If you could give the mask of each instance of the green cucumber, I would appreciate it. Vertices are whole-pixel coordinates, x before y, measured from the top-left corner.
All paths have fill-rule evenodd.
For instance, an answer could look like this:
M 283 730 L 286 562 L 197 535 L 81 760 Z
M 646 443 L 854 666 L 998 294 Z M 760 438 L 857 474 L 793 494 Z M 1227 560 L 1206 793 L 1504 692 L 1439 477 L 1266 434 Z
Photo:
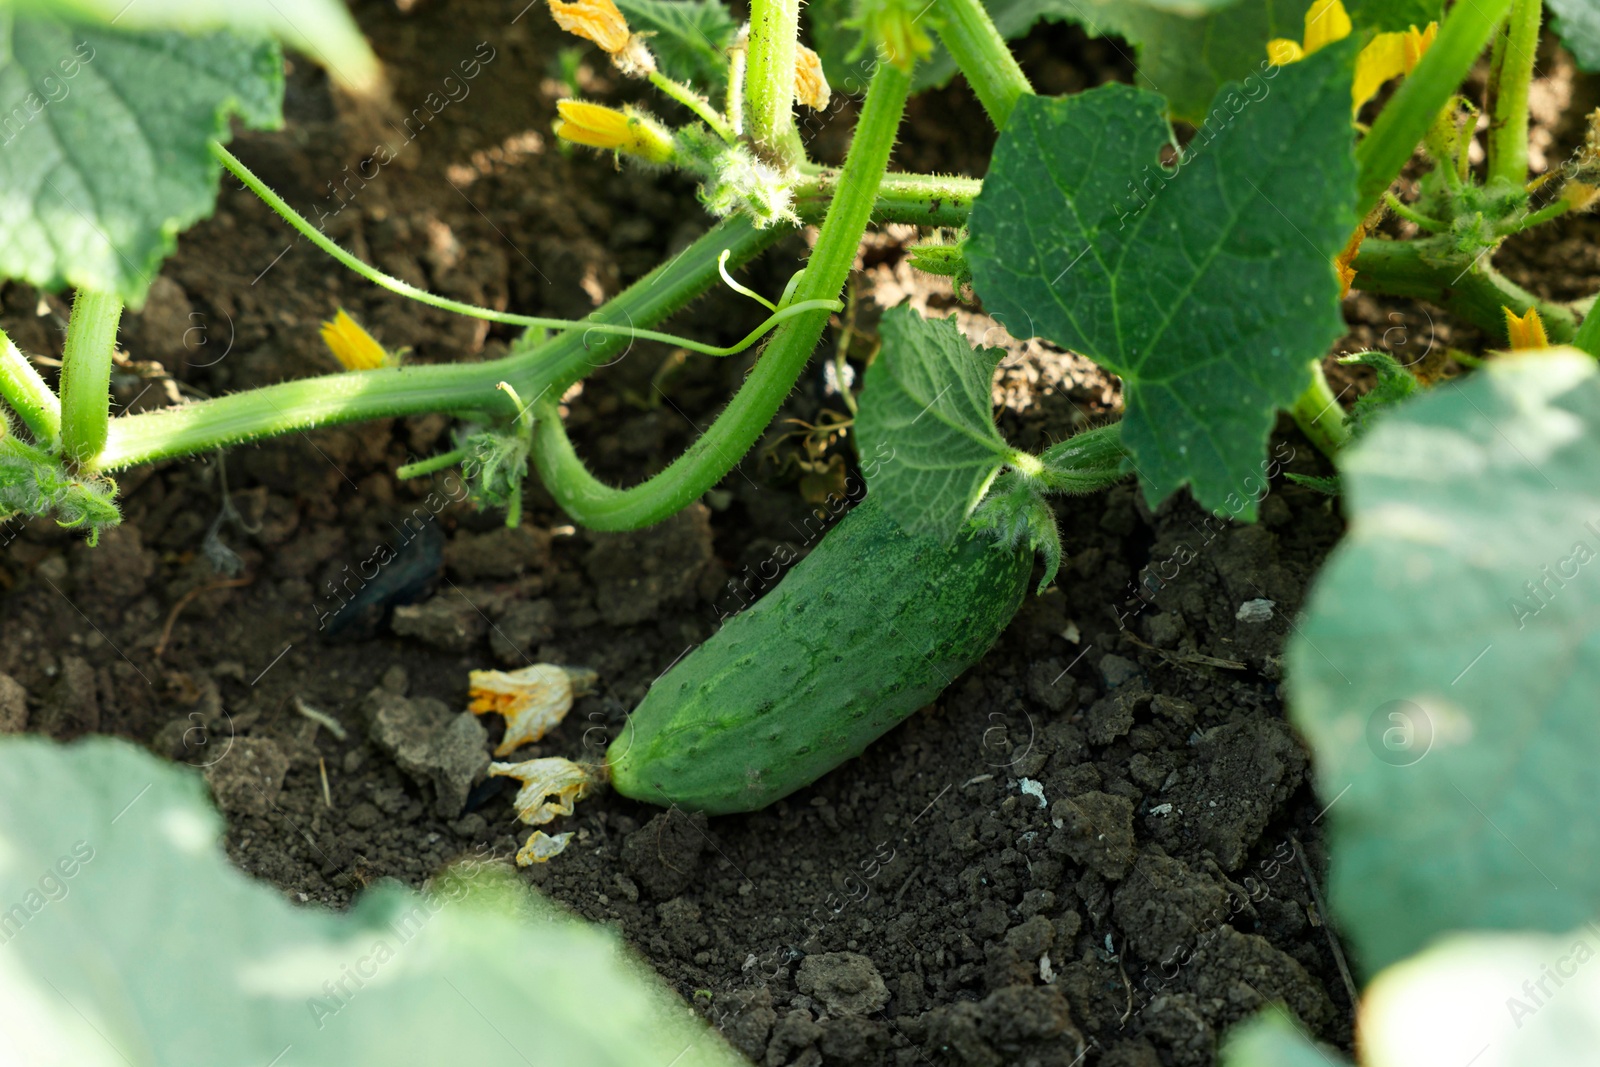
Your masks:
M 1026 546 L 1004 547 L 988 533 L 971 528 L 950 546 L 928 536 L 909 536 L 870 498 L 847 515 L 775 588 L 656 681 L 607 752 L 611 785 L 621 794 L 651 803 L 719 814 L 757 810 L 810 783 L 852 757 L 933 698 L 988 651 L 1020 607 L 1032 569 L 1032 553 Z

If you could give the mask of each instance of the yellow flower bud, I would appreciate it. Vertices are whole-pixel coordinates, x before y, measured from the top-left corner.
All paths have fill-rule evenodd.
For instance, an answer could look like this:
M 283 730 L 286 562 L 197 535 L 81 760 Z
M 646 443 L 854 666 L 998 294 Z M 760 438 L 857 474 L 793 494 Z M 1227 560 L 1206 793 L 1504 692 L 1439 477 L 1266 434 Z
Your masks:
M 1316 0 L 1308 10 L 1305 19 L 1304 52 L 1308 55 L 1349 35 L 1353 27 L 1349 16 L 1340 0 Z
M 817 111 L 825 110 L 831 97 L 831 91 L 826 79 L 820 58 L 816 52 L 803 45 L 798 45 L 796 54 L 795 97 L 800 103 Z
M 1406 31 L 1378 34 L 1358 55 L 1353 88 L 1353 105 L 1357 111 L 1378 92 L 1382 85 L 1391 79 L 1412 72 L 1437 36 L 1437 23 L 1430 23 L 1425 31 L 1413 26 Z
M 655 61 L 641 37 L 632 33 L 623 15 L 612 0 L 548 0 L 553 18 L 561 29 L 592 41 L 611 56 L 614 64 L 625 74 L 642 77 L 656 71 Z
M 1300 43 L 1290 39 L 1280 38 L 1269 41 L 1267 47 L 1269 61 L 1275 65 L 1281 66 L 1300 61 L 1306 55 Z
M 595 148 L 614 150 L 638 157 L 653 163 L 666 163 L 674 157 L 675 148 L 671 131 L 630 108 L 622 111 L 595 104 L 570 99 L 557 102 L 559 117 L 554 130 L 561 139 Z
M 388 354 L 374 338 L 340 307 L 334 319 L 323 323 L 321 329 L 322 339 L 335 357 L 347 370 L 359 371 L 372 370 L 388 365 L 390 361 Z
M 1526 313 L 1520 317 L 1514 313 L 1510 307 L 1503 307 L 1509 338 L 1509 349 L 1514 350 L 1542 349 L 1550 347 L 1545 328 L 1537 309 L 1530 307 Z

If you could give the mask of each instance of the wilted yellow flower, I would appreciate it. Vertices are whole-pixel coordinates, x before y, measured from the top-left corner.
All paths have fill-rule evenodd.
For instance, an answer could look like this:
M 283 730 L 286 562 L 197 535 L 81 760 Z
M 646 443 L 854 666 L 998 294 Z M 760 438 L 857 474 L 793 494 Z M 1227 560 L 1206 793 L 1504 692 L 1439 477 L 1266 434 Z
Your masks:
M 600 105 L 574 100 L 562 100 L 557 103 L 559 118 L 555 126 L 555 133 L 564 140 L 596 148 L 609 149 L 633 155 L 654 163 L 666 163 L 674 157 L 675 149 L 671 132 L 632 109 L 621 111 Z
M 1405 31 L 1378 34 L 1358 55 L 1352 90 L 1353 108 L 1358 111 L 1390 79 L 1412 71 L 1437 37 L 1438 23 L 1430 23 L 1426 29 L 1419 29 L 1414 25 Z M 1349 35 L 1352 30 L 1351 20 L 1340 0 L 1317 0 L 1306 13 L 1304 43 L 1286 39 L 1273 39 L 1267 46 L 1269 60 L 1277 66 L 1296 62 L 1326 46 Z
M 512 764 L 493 762 L 488 771 L 490 776 L 511 777 L 524 783 L 512 803 L 520 820 L 528 825 L 541 826 L 560 816 L 572 815 L 576 802 L 587 796 L 591 789 L 602 782 L 601 771 L 561 758 L 544 758 Z M 536 830 L 517 854 L 517 864 L 524 866 L 544 861 L 559 853 L 570 837 L 568 833 L 550 837 Z
M 1358 225 L 1347 245 L 1334 260 L 1337 275 L 1341 284 L 1341 299 L 1348 296 L 1357 275 L 1353 262 L 1366 235 L 1366 225 Z
M 656 70 L 655 61 L 641 37 L 631 32 L 623 15 L 612 0 L 548 0 L 552 15 L 560 28 L 594 42 L 611 56 L 614 64 L 625 74 L 644 76 Z
M 495 670 L 473 670 L 469 676 L 469 710 L 475 714 L 496 713 L 504 717 L 508 727 L 494 754 L 502 757 L 526 743 L 536 742 L 562 721 L 573 705 L 574 697 L 590 691 L 596 679 L 593 671 L 569 669 L 550 664 L 537 664 L 508 673 Z
M 820 58 L 816 52 L 803 45 L 798 45 L 796 54 L 795 97 L 800 103 L 817 111 L 825 110 L 830 99 L 831 92 L 825 76 Z
M 1526 313 L 1520 317 L 1514 313 L 1510 307 L 1503 307 L 1509 336 L 1509 349 L 1514 350 L 1541 349 L 1550 347 L 1545 328 L 1537 308 L 1530 307 Z
M 360 371 L 376 369 L 387 365 L 390 361 L 388 354 L 378 342 L 341 307 L 334 319 L 323 323 L 321 329 L 322 339 L 335 357 L 347 370 Z

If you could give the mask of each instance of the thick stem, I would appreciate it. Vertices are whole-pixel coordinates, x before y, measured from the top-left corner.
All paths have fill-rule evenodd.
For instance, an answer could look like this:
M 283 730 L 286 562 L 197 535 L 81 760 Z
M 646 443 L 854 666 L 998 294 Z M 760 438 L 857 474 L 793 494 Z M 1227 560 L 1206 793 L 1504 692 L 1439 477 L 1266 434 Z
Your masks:
M 742 387 L 711 427 L 668 467 L 641 485 L 623 491 L 603 484 L 584 467 L 561 423 L 554 395 L 548 395 L 538 404 L 534 463 L 547 490 L 575 521 L 595 529 L 613 530 L 643 527 L 673 514 L 707 491 L 735 465 L 762 434 L 812 355 L 829 317 L 826 313 L 808 313 L 782 325 Z M 845 283 L 872 212 L 909 92 L 910 73 L 891 63 L 880 63 L 871 83 L 832 205 L 795 294 L 797 300 L 836 296 Z
M 1325 455 L 1332 459 L 1349 442 L 1351 435 L 1345 414 L 1327 381 L 1320 360 L 1312 365 L 1310 384 L 1291 407 L 1290 413 L 1306 437 Z
M 1455 5 L 1445 18 L 1437 38 L 1413 72 L 1405 78 L 1392 100 L 1384 107 L 1370 131 L 1357 147 L 1359 201 L 1356 215 L 1364 218 L 1376 205 L 1428 133 L 1438 114 L 1459 88 L 1514 0 L 1476 0 Z
M 965 224 L 973 203 L 982 188 L 981 180 L 935 175 L 898 173 L 886 175 L 881 183 L 872 213 L 874 223 L 894 222 L 909 223 L 930 227 L 957 227 Z M 801 179 L 795 186 L 795 207 L 802 221 L 811 224 L 820 223 L 825 217 L 829 205 L 840 184 L 840 170 L 820 170 Z
M 800 0 L 752 0 L 749 40 L 747 54 L 745 94 L 750 133 L 764 153 L 777 161 L 792 165 L 801 161 L 792 154 L 795 145 L 793 111 Z
M 1509 307 L 1520 316 L 1531 307 L 1538 309 L 1552 343 L 1565 343 L 1573 337 L 1577 319 L 1571 308 L 1541 300 L 1506 278 L 1484 260 L 1480 265 L 1458 256 L 1430 257 L 1426 242 L 1368 238 L 1353 263 L 1358 273 L 1352 287 L 1375 293 L 1430 301 L 1460 316 L 1502 342 L 1507 339 L 1503 308 Z
M 70 316 L 64 349 L 60 381 L 61 395 L 60 435 L 63 457 L 76 469 L 92 469 L 107 441 L 110 400 L 110 377 L 117 331 L 123 306 L 119 297 L 109 293 L 80 289 L 76 294 Z
M 1487 94 L 1486 109 L 1491 117 L 1487 137 L 1487 179 L 1493 183 L 1497 178 L 1521 187 L 1528 179 L 1529 91 L 1535 64 L 1542 13 L 1542 0 L 1514 0 L 1509 17 L 1496 43 Z
M 114 419 L 100 464 L 103 469 L 117 469 L 310 428 L 383 417 L 432 412 L 500 411 L 511 407 L 496 385 L 507 380 L 527 399 L 548 389 L 557 395 L 596 368 L 617 360 L 630 344 L 629 337 L 595 331 L 587 323 L 505 359 L 479 364 L 417 366 L 329 375 L 269 386 L 184 406 Z M 741 217 L 720 223 L 673 260 L 651 272 L 594 312 L 594 325 L 660 322 L 719 281 L 718 260 L 723 249 L 731 250 L 730 264 L 741 266 L 790 231 L 778 226 L 759 231 Z
M 6 335 L 0 330 L 0 393 L 27 425 L 37 443 L 46 448 L 52 447 L 60 431 L 60 403 L 53 391 L 29 361 Z
M 938 0 L 937 32 L 998 130 L 1004 128 L 1018 100 L 1034 91 L 1007 44 L 979 0 Z

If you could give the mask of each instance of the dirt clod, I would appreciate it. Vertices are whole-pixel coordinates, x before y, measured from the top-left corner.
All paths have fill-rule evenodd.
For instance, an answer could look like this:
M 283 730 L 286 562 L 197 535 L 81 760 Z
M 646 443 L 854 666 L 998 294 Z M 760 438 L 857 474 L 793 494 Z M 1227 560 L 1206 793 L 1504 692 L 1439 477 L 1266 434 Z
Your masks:
M 26 727 L 28 718 L 27 693 L 23 686 L 8 674 L 0 673 L 0 734 L 19 733 Z
M 488 630 L 488 622 L 481 611 L 469 601 L 454 592 L 446 592 L 418 605 L 402 605 L 394 608 L 391 625 L 397 635 L 414 638 L 424 643 L 448 652 L 464 652 L 474 647 Z
M 832 1014 L 862 1015 L 879 1011 L 888 1003 L 889 993 L 885 983 L 870 959 L 854 952 L 836 952 L 807 956 L 800 964 L 795 979 L 797 988 L 803 993 L 814 998 Z
M 361 707 L 372 743 L 393 756 L 397 765 L 421 784 L 430 786 L 434 794 L 434 809 L 440 816 L 454 818 L 460 813 L 473 784 L 482 778 L 490 762 L 486 747 L 489 735 L 474 714 L 453 711 L 441 701 L 429 697 L 407 698 L 377 686 L 368 693 Z
M 274 810 L 290 765 L 289 757 L 271 739 L 242 737 L 234 739 L 226 755 L 206 768 L 204 774 L 220 807 L 226 812 L 243 815 L 264 815 Z
M 623 845 L 622 858 L 627 871 L 641 888 L 655 899 L 662 900 L 678 896 L 694 882 L 702 851 L 706 843 L 706 817 L 701 813 L 686 813 L 677 808 L 656 815 L 641 828 L 629 835 Z

